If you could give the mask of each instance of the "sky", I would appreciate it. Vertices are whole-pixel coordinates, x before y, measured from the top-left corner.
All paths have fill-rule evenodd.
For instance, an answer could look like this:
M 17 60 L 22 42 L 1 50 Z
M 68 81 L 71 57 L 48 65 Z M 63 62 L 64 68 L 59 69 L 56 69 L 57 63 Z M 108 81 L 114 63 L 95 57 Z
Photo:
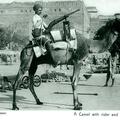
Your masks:
M 111 15 L 115 13 L 119 13 L 120 11 L 120 0 L 83 0 L 87 6 L 96 6 L 100 14 L 109 15 Z M 0 3 L 9 3 L 14 1 L 17 2 L 27 2 L 31 1 L 34 2 L 39 0 L 0 0 Z M 42 0 L 45 1 L 57 1 L 55 0 Z M 61 1 L 63 0 L 59 0 Z

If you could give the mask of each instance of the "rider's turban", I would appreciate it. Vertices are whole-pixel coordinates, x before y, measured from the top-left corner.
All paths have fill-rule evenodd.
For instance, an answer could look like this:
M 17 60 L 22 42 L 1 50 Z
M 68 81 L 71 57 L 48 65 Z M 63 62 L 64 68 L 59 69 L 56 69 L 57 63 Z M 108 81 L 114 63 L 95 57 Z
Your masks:
M 40 8 L 43 9 L 42 5 L 41 5 L 38 3 L 36 3 L 35 5 L 34 3 L 33 10 L 36 11 Z

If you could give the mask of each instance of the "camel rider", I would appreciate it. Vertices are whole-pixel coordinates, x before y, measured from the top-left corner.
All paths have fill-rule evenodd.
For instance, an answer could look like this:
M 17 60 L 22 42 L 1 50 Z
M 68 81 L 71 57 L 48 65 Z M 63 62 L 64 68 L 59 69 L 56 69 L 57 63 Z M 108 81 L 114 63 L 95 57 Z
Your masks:
M 40 45 L 45 46 L 45 47 L 47 50 L 47 52 L 50 52 L 50 40 L 44 35 L 43 34 L 44 31 L 47 26 L 43 20 L 41 16 L 43 8 L 40 4 L 34 4 L 33 9 L 35 13 L 34 17 L 33 15 L 32 24 L 33 24 L 32 28 L 33 42 L 35 45 Z

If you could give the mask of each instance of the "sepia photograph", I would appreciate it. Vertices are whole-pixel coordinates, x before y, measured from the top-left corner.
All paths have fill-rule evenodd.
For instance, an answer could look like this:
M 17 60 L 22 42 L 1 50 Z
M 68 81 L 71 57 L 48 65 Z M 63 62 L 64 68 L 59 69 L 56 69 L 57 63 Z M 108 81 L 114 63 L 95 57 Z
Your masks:
M 120 102 L 120 60 L 120 0 L 45 0 L 0 0 L 0 117 L 11 112 L 13 115 L 15 110 L 21 113 L 25 111 L 32 115 L 32 111 L 37 113 L 39 115 L 42 111 L 47 112 L 45 117 L 49 111 L 53 111 L 51 115 L 55 114 L 59 116 L 58 110 L 64 112 L 69 111 L 73 119 L 71 120 L 78 120 L 82 117 L 88 117 L 92 116 L 99 117 L 113 117 L 110 119 L 119 118 Z

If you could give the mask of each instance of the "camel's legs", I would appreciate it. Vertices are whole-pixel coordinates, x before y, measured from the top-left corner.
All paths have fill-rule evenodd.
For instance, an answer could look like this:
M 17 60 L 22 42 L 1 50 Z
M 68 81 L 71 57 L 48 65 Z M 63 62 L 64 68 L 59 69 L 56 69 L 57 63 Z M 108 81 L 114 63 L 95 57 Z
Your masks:
M 111 77 L 112 81 L 111 87 L 112 86 L 114 85 L 115 76 L 113 75 L 115 75 L 116 67 L 116 59 L 117 61 L 116 57 L 117 59 L 116 55 L 115 57 L 110 56 L 108 63 L 108 67 L 107 74 L 106 82 L 104 86 L 108 86 L 108 83 Z
M 26 57 L 28 55 L 24 54 L 24 51 L 23 51 L 23 54 L 22 54 L 23 56 L 22 56 L 22 58 L 25 58 L 23 60 L 21 59 L 21 65 L 20 65 L 20 68 L 16 77 L 16 79 L 13 85 L 13 105 L 12 108 L 14 111 L 15 109 L 20 109 L 17 107 L 17 103 L 16 103 L 16 91 L 18 86 L 19 86 L 19 83 L 20 83 L 23 76 L 25 73 L 30 67 L 33 58 L 33 53 L 31 54 L 31 56 Z M 23 55 L 26 55 L 26 56 Z M 26 58 L 26 59 L 25 59 Z
M 112 64 L 111 77 L 112 81 L 111 88 L 114 84 L 115 78 L 116 67 L 118 66 L 116 66 L 117 60 L 117 56 L 115 56 L 116 57 L 113 57 Z
M 79 102 L 78 97 L 77 90 L 77 86 L 79 78 L 79 75 L 81 67 L 81 63 L 75 63 L 74 66 L 73 72 L 73 76 L 71 80 L 72 84 L 73 96 L 74 109 L 77 110 L 83 109 L 82 108 L 81 106 L 83 105 Z
M 33 83 L 34 75 L 37 69 L 37 65 L 33 64 L 35 65 L 31 66 L 31 68 L 29 70 L 29 74 L 30 84 L 29 88 L 36 101 L 37 104 L 40 105 L 44 103 L 40 102 L 40 101 L 37 96 L 34 89 Z
M 20 69 L 18 72 L 18 74 L 17 74 L 15 83 L 13 85 L 13 109 L 12 107 L 13 110 L 18 109 L 20 108 L 17 107 L 16 98 L 16 91 L 23 76 L 26 71 L 25 69 L 24 71 Z
M 106 82 L 104 86 L 105 87 L 109 86 L 108 85 L 108 83 L 111 77 L 111 65 L 112 67 L 111 62 L 111 56 L 109 56 L 108 60 L 107 64 L 108 63 L 107 73 L 106 78 Z
M 110 78 L 111 74 L 109 70 L 107 70 L 106 82 L 104 86 L 104 87 L 108 86 L 108 82 Z

